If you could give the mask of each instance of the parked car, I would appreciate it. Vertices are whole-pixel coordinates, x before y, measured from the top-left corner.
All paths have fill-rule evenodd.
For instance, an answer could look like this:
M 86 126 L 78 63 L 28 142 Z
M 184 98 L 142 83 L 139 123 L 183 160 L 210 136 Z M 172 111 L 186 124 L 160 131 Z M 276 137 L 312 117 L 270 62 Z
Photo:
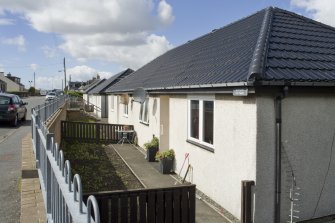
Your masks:
M 27 110 L 25 105 L 29 104 L 27 103 L 22 101 L 20 97 L 14 94 L 0 93 L 0 121 L 6 121 L 10 122 L 12 126 L 17 126 L 18 122 L 18 120 L 24 121 L 26 120 Z
M 56 93 L 54 92 L 48 92 L 46 96 L 45 100 L 47 100 L 47 101 L 55 99 L 56 95 Z

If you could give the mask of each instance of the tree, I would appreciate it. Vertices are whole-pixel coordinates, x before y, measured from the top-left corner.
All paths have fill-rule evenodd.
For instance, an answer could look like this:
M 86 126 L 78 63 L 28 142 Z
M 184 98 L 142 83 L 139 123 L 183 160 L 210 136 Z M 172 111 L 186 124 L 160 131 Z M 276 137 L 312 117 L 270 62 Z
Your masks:
M 30 95 L 34 95 L 36 91 L 37 90 L 33 87 L 30 87 L 28 91 L 30 94 Z

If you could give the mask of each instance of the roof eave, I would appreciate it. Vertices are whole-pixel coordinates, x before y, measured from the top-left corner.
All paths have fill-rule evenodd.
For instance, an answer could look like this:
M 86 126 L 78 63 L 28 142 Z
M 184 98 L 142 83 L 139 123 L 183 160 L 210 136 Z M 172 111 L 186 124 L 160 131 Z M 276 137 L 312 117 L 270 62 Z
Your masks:
M 258 82 L 257 86 L 261 85 L 262 86 L 299 86 L 304 87 L 302 86 L 311 87 L 334 87 L 335 85 L 335 81 L 296 81 L 278 80 L 264 80 Z

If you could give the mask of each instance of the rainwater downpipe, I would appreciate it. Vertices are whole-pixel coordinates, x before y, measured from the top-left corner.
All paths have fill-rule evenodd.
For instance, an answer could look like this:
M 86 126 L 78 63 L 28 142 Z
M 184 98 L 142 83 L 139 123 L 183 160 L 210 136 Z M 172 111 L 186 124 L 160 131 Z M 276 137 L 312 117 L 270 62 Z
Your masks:
M 286 86 L 285 86 L 278 96 L 275 99 L 275 223 L 280 223 L 280 217 L 281 195 L 281 163 L 282 143 L 282 101 L 286 96 L 288 91 L 288 87 Z

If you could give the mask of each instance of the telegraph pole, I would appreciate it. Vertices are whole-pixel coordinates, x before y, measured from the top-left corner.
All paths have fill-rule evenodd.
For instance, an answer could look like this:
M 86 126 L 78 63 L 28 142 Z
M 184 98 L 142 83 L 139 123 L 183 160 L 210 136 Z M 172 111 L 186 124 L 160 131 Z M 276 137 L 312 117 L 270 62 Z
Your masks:
M 63 62 L 64 68 L 63 66 L 64 76 L 64 93 L 66 89 L 66 70 L 65 57 L 64 58 Z
M 35 82 L 35 71 L 34 74 L 34 89 L 36 89 Z

